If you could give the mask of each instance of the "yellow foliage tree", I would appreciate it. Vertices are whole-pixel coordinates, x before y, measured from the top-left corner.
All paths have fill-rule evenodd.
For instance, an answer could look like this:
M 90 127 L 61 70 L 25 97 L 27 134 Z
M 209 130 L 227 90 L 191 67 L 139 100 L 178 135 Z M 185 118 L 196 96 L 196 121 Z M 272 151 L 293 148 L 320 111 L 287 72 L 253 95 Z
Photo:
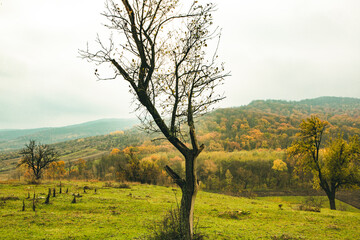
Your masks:
M 119 148 L 116 148 L 112 149 L 112 150 L 110 154 L 111 155 L 116 155 L 122 152 L 120 151 L 122 150 L 117 149 Z
M 356 135 L 347 141 L 344 140 L 342 135 L 340 135 L 336 138 L 329 141 L 324 149 L 320 149 L 323 142 L 323 136 L 326 127 L 329 123 L 321 120 L 314 115 L 300 123 L 300 132 L 297 134 L 298 138 L 288 150 L 289 155 L 297 159 L 296 166 L 304 171 L 312 172 L 314 177 L 314 187 L 318 187 L 324 190 L 329 200 L 331 209 L 335 210 L 335 195 L 337 190 L 341 187 L 353 187 L 359 184 L 360 180 L 360 144 L 359 137 Z
M 280 172 L 288 170 L 287 169 L 287 164 L 283 161 L 281 159 L 277 159 L 275 160 L 274 160 L 272 168 L 273 170 L 278 171 Z

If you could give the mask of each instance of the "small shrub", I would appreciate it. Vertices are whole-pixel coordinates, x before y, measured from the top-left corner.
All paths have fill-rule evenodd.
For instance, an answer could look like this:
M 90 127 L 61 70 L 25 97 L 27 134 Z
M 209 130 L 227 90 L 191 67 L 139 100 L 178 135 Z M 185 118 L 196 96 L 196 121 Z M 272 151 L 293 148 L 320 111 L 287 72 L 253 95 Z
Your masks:
M 142 239 L 151 240 L 184 240 L 183 235 L 180 226 L 179 210 L 175 210 L 170 210 L 165 216 L 162 220 L 154 224 L 151 229 L 152 229 L 152 234 Z M 194 230 L 193 240 L 205 240 L 207 237 L 203 234 L 199 232 L 197 227 L 195 227 Z
M 104 185 L 104 187 L 109 187 L 107 188 L 112 187 L 113 187 L 113 183 L 111 182 L 105 182 Z
M 302 204 L 299 205 L 299 210 L 308 211 L 316 212 L 320 212 L 321 206 L 323 205 L 324 201 L 322 198 L 313 196 L 309 196 L 305 198 Z
M 41 180 L 39 180 L 41 179 L 37 180 L 33 177 L 28 178 L 30 179 L 26 179 L 26 183 L 30 185 L 37 185 L 41 184 Z
M 243 191 L 238 191 L 240 192 L 236 195 L 240 195 L 239 196 L 251 199 L 257 198 L 255 197 L 259 196 L 254 192 L 250 190 L 241 190 Z
M 131 189 L 131 186 L 129 184 L 125 183 L 113 184 L 115 183 L 109 182 L 105 182 L 104 187 L 109 188 L 124 188 Z
M 222 218 L 233 219 L 239 219 L 243 217 L 243 216 L 247 216 L 250 215 L 250 211 L 245 211 L 240 210 L 236 211 L 229 211 L 223 212 L 218 215 L 218 217 Z
M 5 197 L 1 197 L 0 199 L 1 201 L 14 200 L 19 200 L 19 198 L 15 196 L 7 196 Z
M 318 212 L 320 212 L 320 209 L 319 208 L 303 205 L 299 205 L 299 208 L 298 209 L 302 211 Z
M 304 239 L 300 237 L 296 237 L 290 236 L 286 234 L 281 234 L 283 235 L 276 236 L 272 236 L 271 239 L 274 240 L 297 240 Z
M 116 188 L 131 189 L 131 186 L 129 184 L 125 183 L 121 183 L 118 185 L 114 187 Z
M 329 225 L 328 224 L 327 229 L 334 230 L 342 230 L 336 225 Z
M 114 215 L 120 215 L 121 213 L 120 212 L 115 210 L 111 210 L 111 214 Z

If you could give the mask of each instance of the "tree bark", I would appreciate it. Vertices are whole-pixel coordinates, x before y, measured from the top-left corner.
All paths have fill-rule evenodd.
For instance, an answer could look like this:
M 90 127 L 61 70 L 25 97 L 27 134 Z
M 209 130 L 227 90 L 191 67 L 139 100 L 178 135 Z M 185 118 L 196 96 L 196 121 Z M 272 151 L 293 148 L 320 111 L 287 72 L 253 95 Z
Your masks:
M 197 180 L 196 171 L 196 161 L 197 155 L 190 151 L 189 155 L 185 155 L 186 173 L 185 180 L 179 177 L 179 175 L 172 170 L 169 166 L 166 166 L 165 169 L 172 178 L 177 185 L 181 188 L 182 192 L 182 196 L 180 210 L 180 232 L 182 239 L 187 240 L 193 240 L 193 218 L 195 201 L 198 190 L 199 185 Z
M 198 190 L 198 184 L 195 170 L 196 162 L 196 156 L 189 155 L 191 156 L 186 156 L 185 162 L 186 166 L 186 178 L 185 183 L 182 187 L 182 197 L 180 211 L 180 224 L 181 230 L 186 240 L 193 240 L 193 218 L 195 201 Z
M 329 199 L 330 207 L 331 210 L 336 210 L 335 197 L 335 191 L 331 192 L 326 192 L 328 199 Z
M 193 218 L 194 208 L 196 196 L 198 189 L 197 185 L 196 183 L 194 187 L 189 184 L 185 184 L 184 188 L 182 190 L 182 197 L 180 211 L 180 224 L 181 230 L 185 238 L 183 239 L 189 240 L 193 239 Z

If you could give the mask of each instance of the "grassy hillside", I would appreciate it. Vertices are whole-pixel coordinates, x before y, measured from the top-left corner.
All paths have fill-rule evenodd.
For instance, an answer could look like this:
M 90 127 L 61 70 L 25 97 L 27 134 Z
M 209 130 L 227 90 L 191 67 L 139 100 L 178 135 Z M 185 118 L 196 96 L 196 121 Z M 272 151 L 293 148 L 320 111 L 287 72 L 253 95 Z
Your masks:
M 167 210 L 177 206 L 175 195 L 179 200 L 180 194 L 179 189 L 147 185 L 132 185 L 128 188 L 122 188 L 118 183 L 88 182 L 63 182 L 62 193 L 50 198 L 50 204 L 44 204 L 45 196 L 49 188 L 55 187 L 59 192 L 59 187 L 50 182 L 42 185 L 24 185 L 14 182 L 0 184 L 0 235 L 2 239 L 132 239 L 144 236 L 151 230 L 154 222 L 160 220 Z M 348 211 L 332 211 L 323 207 L 320 212 L 297 211 L 297 204 L 300 198 L 265 198 L 255 199 L 239 198 L 199 191 L 195 209 L 195 218 L 198 223 L 198 228 L 212 239 L 356 239 L 360 234 L 358 226 L 360 219 L 360 212 L 346 205 Z M 32 209 L 32 199 L 25 199 L 29 192 L 32 198 L 34 191 L 36 195 L 36 213 Z M 72 204 L 73 197 L 72 193 L 80 193 L 82 197 L 77 198 L 77 203 Z M 25 211 L 21 211 L 23 199 L 25 203 Z M 85 185 L 89 188 L 86 193 L 82 192 Z M 63 193 L 68 189 L 69 193 Z M 282 204 L 281 210 L 278 204 Z

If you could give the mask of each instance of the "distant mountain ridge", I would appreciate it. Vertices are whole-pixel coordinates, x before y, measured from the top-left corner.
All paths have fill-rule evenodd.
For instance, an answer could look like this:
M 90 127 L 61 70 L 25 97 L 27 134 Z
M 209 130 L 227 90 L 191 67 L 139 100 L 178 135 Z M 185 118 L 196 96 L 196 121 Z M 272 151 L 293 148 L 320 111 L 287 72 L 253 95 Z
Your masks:
M 5 130 L 7 129 L 0 130 L 0 150 L 18 149 L 24 146 L 25 143 L 29 141 L 29 139 L 34 139 L 39 142 L 48 144 L 66 141 L 81 138 L 108 134 L 115 131 L 124 130 L 132 127 L 138 123 L 138 119 L 102 119 L 78 124 L 61 127 L 29 129 L 15 129 Z
M 246 106 L 250 107 L 262 105 L 276 104 L 280 104 L 298 106 L 304 105 L 313 106 L 318 106 L 336 108 L 359 108 L 360 106 L 360 98 L 340 97 L 319 97 L 317 98 L 305 99 L 298 101 L 275 100 L 270 99 L 268 100 L 256 100 L 252 101 L 249 105 Z
M 336 105 L 347 105 L 360 104 L 360 98 L 342 97 L 327 96 L 323 96 L 317 98 L 305 99 L 297 101 L 291 100 L 290 101 L 286 100 L 276 100 L 272 99 L 264 100 L 256 100 L 252 101 L 249 105 L 252 105 L 253 103 L 260 102 L 266 102 L 281 103 L 296 104 L 317 105 L 329 105 L 327 104 Z
M 327 116 L 330 114 L 331 116 L 335 115 L 339 115 L 346 114 L 350 116 L 360 116 L 360 98 L 338 97 L 320 97 L 318 98 L 301 100 L 299 101 L 272 100 L 258 100 L 252 101 L 249 105 L 241 107 L 240 108 L 253 111 L 283 115 L 288 117 L 294 114 L 299 114 L 299 113 L 307 115 L 316 114 L 321 115 L 321 117 Z

